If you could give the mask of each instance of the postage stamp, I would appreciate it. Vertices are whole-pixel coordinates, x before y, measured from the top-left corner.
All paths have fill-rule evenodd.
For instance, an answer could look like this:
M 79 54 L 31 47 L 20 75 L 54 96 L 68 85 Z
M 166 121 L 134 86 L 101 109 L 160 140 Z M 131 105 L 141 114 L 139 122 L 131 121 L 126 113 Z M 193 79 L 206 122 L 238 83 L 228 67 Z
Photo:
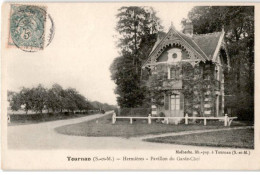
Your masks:
M 46 8 L 42 6 L 41 7 L 37 6 L 27 5 L 17 5 L 11 4 L 10 25 L 10 31 L 9 44 L 14 45 L 24 51 L 31 52 L 33 52 L 44 49 L 45 34 L 46 12 Z

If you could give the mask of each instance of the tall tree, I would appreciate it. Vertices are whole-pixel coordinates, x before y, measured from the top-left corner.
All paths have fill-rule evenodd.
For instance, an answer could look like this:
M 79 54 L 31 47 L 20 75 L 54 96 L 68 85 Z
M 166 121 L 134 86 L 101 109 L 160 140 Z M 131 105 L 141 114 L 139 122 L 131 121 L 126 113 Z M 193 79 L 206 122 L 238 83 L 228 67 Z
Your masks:
M 118 11 L 120 12 L 117 14 L 118 22 L 116 28 L 116 29 L 120 35 L 118 45 L 121 49 L 121 51 L 126 51 L 132 53 L 137 53 L 143 36 L 153 34 L 158 32 L 162 27 L 160 24 L 160 21 L 156 14 L 155 10 L 153 8 L 149 7 L 130 6 L 128 7 L 121 7 Z
M 147 58 L 149 52 L 151 51 L 152 47 L 145 47 L 141 44 L 150 38 L 155 38 L 156 33 L 161 29 L 160 21 L 155 12 L 153 8 L 149 7 L 129 6 L 131 7 L 122 7 L 118 10 L 119 12 L 116 17 L 117 17 L 118 21 L 116 28 L 119 34 L 118 47 L 121 55 L 115 59 L 110 68 L 112 75 L 111 77 L 115 82 L 117 86 L 115 92 L 115 93 L 119 95 L 117 99 L 118 104 L 122 107 L 136 107 L 142 105 L 146 95 L 146 91 L 144 87 L 142 87 L 142 82 L 140 81 L 141 75 L 141 67 L 143 60 Z
M 141 106 L 144 98 L 144 89 L 141 85 L 140 81 L 139 80 L 139 75 L 134 71 L 134 67 L 131 63 L 131 55 L 127 55 L 120 57 L 119 57 L 115 59 L 116 64 L 115 65 L 116 73 L 112 75 L 112 79 L 114 79 L 117 86 L 115 92 L 115 93 L 119 95 L 117 99 L 118 104 L 122 107 L 134 107 Z

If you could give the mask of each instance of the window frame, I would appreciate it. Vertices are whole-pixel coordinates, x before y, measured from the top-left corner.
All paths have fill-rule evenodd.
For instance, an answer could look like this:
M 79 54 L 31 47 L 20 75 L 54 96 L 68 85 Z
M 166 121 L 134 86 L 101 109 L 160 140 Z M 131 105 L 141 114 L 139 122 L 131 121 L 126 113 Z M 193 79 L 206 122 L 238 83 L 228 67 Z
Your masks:
M 173 94 L 171 95 L 170 96 L 170 110 L 172 111 L 181 110 L 181 98 L 180 94 Z M 178 105 L 178 109 L 177 107 Z
M 177 68 L 174 68 L 168 67 L 168 79 L 173 80 L 179 80 L 180 78 L 181 73 L 181 69 L 179 68 L 175 69 Z M 173 75 L 172 72 L 174 72 L 174 76 L 171 75 Z

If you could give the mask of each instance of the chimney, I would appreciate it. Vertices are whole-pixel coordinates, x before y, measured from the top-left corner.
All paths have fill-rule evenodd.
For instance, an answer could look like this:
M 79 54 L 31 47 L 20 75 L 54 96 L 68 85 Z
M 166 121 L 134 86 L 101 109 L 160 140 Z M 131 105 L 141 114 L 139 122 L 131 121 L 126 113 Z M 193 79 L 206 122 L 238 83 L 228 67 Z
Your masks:
M 183 32 L 184 30 L 184 34 L 185 34 L 191 37 L 193 36 L 193 25 L 191 21 L 190 20 L 186 20 L 184 28 Z

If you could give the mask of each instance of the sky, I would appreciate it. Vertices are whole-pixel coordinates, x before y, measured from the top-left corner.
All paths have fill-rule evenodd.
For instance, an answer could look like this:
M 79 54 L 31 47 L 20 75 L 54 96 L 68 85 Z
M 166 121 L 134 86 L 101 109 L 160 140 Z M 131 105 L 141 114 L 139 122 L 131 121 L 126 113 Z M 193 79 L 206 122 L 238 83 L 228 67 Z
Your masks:
M 116 46 L 116 39 L 114 36 L 117 34 L 115 30 L 117 9 L 124 4 L 120 3 L 115 4 L 109 3 L 103 3 L 68 4 L 64 3 L 61 5 L 53 3 L 48 5 L 48 13 L 52 16 L 55 26 L 55 35 L 50 45 L 43 50 L 33 53 L 24 52 L 17 48 L 7 49 L 4 55 L 7 62 L 7 82 L 8 90 L 18 91 L 22 87 L 31 87 L 36 86 L 41 83 L 45 87 L 49 88 L 52 84 L 57 83 L 66 88 L 71 87 L 76 89 L 88 99 L 92 101 L 96 100 L 105 103 L 116 104 L 116 97 L 114 90 L 116 86 L 110 77 L 110 73 L 109 68 L 114 58 L 120 55 Z M 157 11 L 157 15 L 162 21 L 162 25 L 166 33 L 172 22 L 177 30 L 181 30 L 181 22 L 182 18 L 186 18 L 189 11 L 194 6 L 180 3 L 153 3 L 144 5 L 153 7 Z

